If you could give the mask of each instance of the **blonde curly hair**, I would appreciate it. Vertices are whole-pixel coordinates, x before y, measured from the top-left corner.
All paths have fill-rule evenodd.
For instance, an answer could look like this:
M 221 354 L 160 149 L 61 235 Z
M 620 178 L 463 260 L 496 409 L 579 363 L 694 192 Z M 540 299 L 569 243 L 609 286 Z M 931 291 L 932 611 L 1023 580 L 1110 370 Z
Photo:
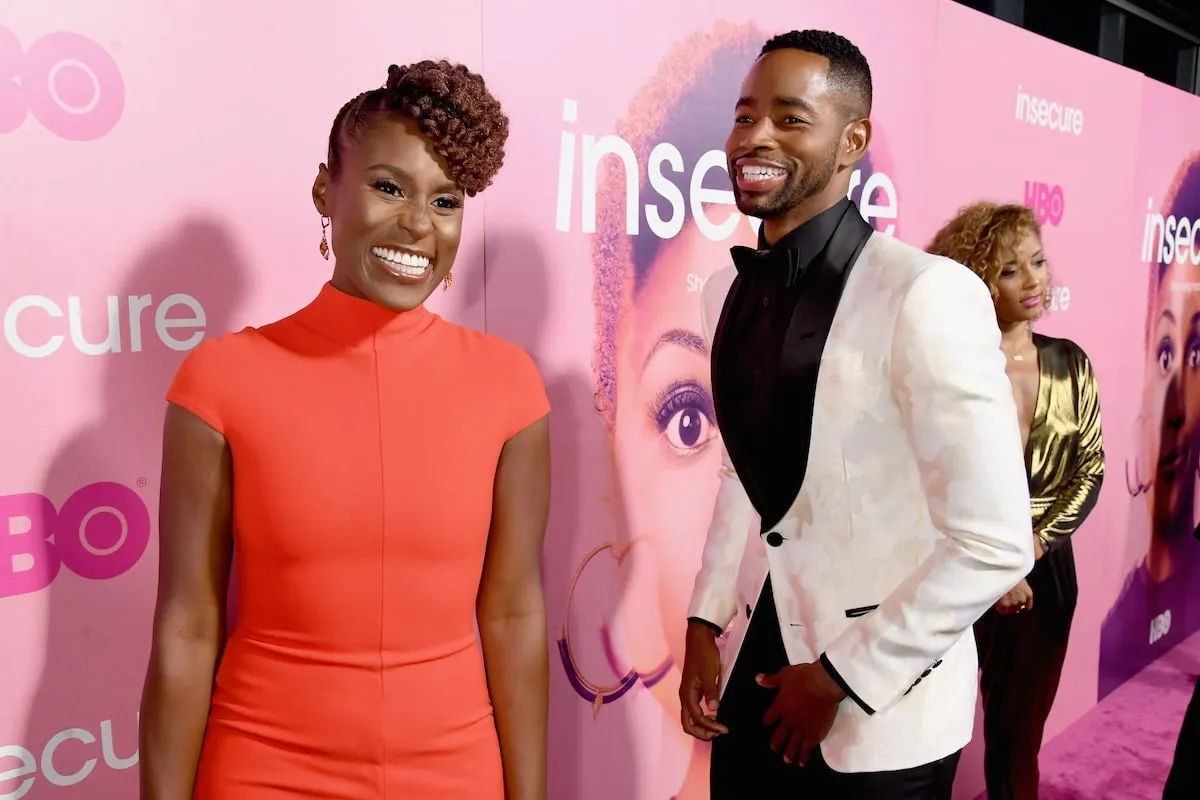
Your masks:
M 964 265 L 984 281 L 994 300 L 998 297 L 998 283 L 1007 256 L 1022 235 L 1031 233 L 1041 239 L 1041 228 L 1031 210 L 1024 205 L 989 202 L 977 202 L 960 209 L 956 215 L 939 230 L 927 248 L 928 253 L 945 257 Z M 1043 312 L 1049 309 L 1051 295 L 1048 288 L 1043 299 Z

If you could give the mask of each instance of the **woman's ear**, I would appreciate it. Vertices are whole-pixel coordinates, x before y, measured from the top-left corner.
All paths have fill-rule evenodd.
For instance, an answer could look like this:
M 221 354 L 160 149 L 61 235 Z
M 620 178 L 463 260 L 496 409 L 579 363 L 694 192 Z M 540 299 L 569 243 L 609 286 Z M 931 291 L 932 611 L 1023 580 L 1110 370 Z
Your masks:
M 330 190 L 332 179 L 326 164 L 320 163 L 312 188 L 312 198 L 316 209 L 322 217 L 332 217 L 331 206 L 332 193 Z

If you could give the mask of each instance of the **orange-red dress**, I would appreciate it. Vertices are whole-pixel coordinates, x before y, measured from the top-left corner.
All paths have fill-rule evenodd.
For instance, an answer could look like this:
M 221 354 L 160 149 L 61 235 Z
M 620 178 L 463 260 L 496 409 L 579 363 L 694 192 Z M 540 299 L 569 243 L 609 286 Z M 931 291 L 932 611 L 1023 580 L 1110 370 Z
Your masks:
M 184 361 L 167 399 L 192 412 L 226 437 L 232 451 L 238 615 L 217 676 L 194 794 L 195 800 L 504 800 L 498 743 L 474 621 L 474 607 L 488 538 L 496 465 L 505 441 L 549 412 L 544 386 L 531 359 L 513 344 L 452 324 L 423 309 L 398 314 L 325 285 L 312 304 L 282 321 L 205 341 Z

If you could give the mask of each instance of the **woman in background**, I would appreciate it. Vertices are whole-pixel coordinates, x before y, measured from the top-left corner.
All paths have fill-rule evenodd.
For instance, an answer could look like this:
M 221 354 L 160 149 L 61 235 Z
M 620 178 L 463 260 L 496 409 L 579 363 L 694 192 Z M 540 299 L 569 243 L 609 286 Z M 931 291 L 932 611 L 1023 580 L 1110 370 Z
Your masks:
M 438 284 L 447 286 L 460 241 L 465 199 L 487 188 L 502 164 L 509 121 L 480 78 L 463 66 L 429 61 L 389 69 L 386 85 L 352 98 L 337 115 L 312 192 L 322 222 L 321 255 L 335 257 L 332 278 L 309 305 L 281 321 L 204 342 L 187 357 L 168 394 L 160 507 L 160 577 L 151 656 L 140 715 L 141 797 L 145 800 L 283 800 L 290 798 L 488 800 L 546 800 L 547 647 L 540 563 L 549 496 L 548 402 L 537 369 L 526 353 L 503 341 L 444 321 L 423 306 Z M 231 550 L 237 546 L 238 616 L 228 643 L 222 629 Z
M 1095 505 L 1105 471 L 1098 390 L 1092 367 L 1083 350 L 1075 342 L 1034 333 L 1031 326 L 1048 307 L 1049 279 L 1040 228 L 1031 211 L 1024 206 L 979 203 L 964 208 L 938 232 L 928 250 L 966 265 L 987 284 L 993 297 L 1025 448 L 1030 484 L 1036 561 L 1033 571 L 975 625 L 980 658 L 984 724 L 986 782 L 989 800 L 1035 800 L 1038 796 L 1038 758 L 1045 726 L 1059 684 L 1078 592 L 1071 538 Z

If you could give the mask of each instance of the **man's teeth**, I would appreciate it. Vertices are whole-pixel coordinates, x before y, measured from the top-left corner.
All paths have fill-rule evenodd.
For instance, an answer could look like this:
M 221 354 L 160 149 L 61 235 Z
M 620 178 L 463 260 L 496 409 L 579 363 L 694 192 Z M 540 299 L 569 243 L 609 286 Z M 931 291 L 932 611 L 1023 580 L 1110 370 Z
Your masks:
M 430 260 L 426 257 L 417 255 L 403 251 L 392 250 L 386 248 L 376 247 L 370 252 L 393 268 L 399 273 L 407 276 L 416 277 L 422 276 L 430 265 Z
M 740 168 L 742 177 L 749 180 L 763 180 L 780 177 L 786 174 L 785 170 L 776 167 L 754 166 L 743 166 Z

